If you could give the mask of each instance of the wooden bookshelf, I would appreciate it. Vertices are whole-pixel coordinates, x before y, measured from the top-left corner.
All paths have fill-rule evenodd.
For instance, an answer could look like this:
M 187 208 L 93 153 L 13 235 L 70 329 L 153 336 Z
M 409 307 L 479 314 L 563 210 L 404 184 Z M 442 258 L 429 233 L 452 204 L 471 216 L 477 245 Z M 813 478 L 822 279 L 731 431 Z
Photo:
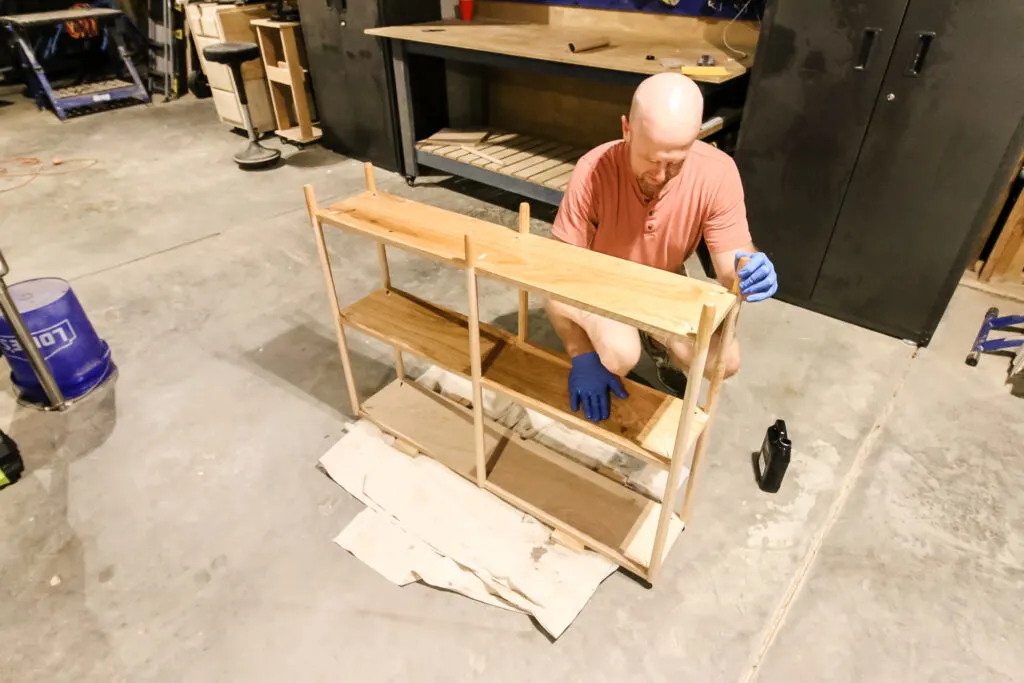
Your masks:
M 568 356 L 526 342 L 526 292 L 536 292 L 658 334 L 693 338 L 696 352 L 689 376 L 703 379 L 713 332 L 721 327 L 725 345 L 733 336 L 741 299 L 722 287 L 528 234 L 528 205 L 522 204 L 519 231 L 376 192 L 371 166 L 367 165 L 367 192 L 320 209 L 310 186 L 306 195 L 353 410 L 510 503 L 653 583 L 668 551 L 689 516 L 700 461 L 704 455 L 725 368 L 721 358 L 714 366 L 705 407 L 697 406 L 703 381 L 691 381 L 682 399 L 670 397 L 648 387 L 624 380 L 630 399 L 613 401 L 610 418 L 595 424 L 568 410 Z M 522 440 L 483 416 L 483 388 L 504 393 L 517 402 L 668 470 L 664 499 L 657 503 L 536 443 Z M 401 248 L 466 271 L 469 315 L 464 316 L 392 287 L 385 245 Z M 339 303 L 324 237 L 324 225 L 336 226 L 377 241 L 383 288 L 343 308 Z M 399 381 L 362 405 L 355 389 L 345 328 L 358 330 L 393 345 Z M 418 388 L 404 377 L 403 353 L 411 353 L 471 379 L 473 392 L 470 410 Z M 476 280 L 482 275 L 520 288 L 520 329 L 516 335 L 480 322 Z M 692 451 L 685 493 L 678 498 L 687 452 Z

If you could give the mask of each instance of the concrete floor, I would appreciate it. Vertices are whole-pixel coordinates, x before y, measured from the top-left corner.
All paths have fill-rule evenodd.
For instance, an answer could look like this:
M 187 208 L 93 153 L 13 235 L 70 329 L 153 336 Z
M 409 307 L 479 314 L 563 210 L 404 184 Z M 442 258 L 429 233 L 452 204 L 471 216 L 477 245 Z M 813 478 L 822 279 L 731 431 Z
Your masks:
M 0 155 L 99 159 L 91 170 L 38 180 L 0 197 L 0 244 L 12 266 L 11 281 L 42 275 L 68 277 L 121 368 L 116 385 L 60 416 L 17 407 L 6 379 L 0 380 L 0 426 L 20 443 L 29 472 L 0 495 L 0 681 L 247 681 L 668 681 L 731 682 L 1024 681 L 1024 418 L 1024 403 L 1004 384 L 1007 359 L 987 356 L 975 370 L 961 362 L 987 306 L 1011 304 L 968 289 L 958 292 L 931 347 L 918 351 L 901 342 L 774 301 L 745 307 L 740 333 L 745 345 L 744 371 L 727 384 L 692 527 L 673 550 L 658 588 L 648 591 L 622 573 L 611 576 L 562 639 L 553 645 L 524 618 L 419 585 L 397 589 L 329 541 L 362 506 L 313 467 L 351 417 L 300 187 L 313 182 L 323 202 L 361 189 L 361 165 L 317 148 L 289 155 L 286 165 L 267 173 L 239 173 L 229 157 L 243 142 L 218 123 L 209 100 L 130 108 L 59 123 L 18 99 L 0 110 Z M 412 190 L 396 175 L 378 173 L 380 188 L 513 226 L 514 214 L 481 195 L 513 206 L 516 200 L 438 178 Z M 786 418 L 796 446 L 790 472 L 779 495 L 762 494 L 752 482 L 748 458 L 775 417 Z M 373 246 L 342 233 L 330 234 L 340 294 L 348 302 L 378 286 Z M 462 303 L 462 274 L 396 253 L 392 268 L 396 284 L 456 307 Z M 393 377 L 387 348 L 353 334 L 358 389 L 366 396 Z M 481 285 L 483 318 L 512 320 L 516 293 L 486 280 Z M 536 337 L 551 341 L 551 332 L 537 315 Z M 539 206 L 535 230 L 549 229 Z

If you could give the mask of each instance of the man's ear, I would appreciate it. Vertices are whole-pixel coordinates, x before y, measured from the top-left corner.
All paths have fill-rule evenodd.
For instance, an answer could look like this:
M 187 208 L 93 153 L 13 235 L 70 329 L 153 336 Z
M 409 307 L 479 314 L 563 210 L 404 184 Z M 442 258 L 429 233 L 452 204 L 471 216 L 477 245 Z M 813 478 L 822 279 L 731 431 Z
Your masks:
M 630 128 L 627 116 L 623 115 L 621 116 L 622 132 L 622 136 L 624 140 L 628 141 L 629 139 Z

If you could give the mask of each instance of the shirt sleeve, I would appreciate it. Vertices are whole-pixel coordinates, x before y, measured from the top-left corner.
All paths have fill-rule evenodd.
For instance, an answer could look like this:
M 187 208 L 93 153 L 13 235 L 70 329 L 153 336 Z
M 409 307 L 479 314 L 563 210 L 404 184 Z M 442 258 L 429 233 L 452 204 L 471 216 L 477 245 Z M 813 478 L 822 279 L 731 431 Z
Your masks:
M 553 223 L 552 235 L 559 240 L 579 247 L 590 248 L 595 235 L 598 211 L 596 206 L 597 196 L 594 186 L 594 167 L 582 159 L 574 169 Z
M 721 178 L 713 191 L 713 196 L 703 226 L 703 237 L 711 253 L 720 253 L 739 249 L 749 244 L 751 239 L 746 213 L 742 184 L 736 164 L 730 160 Z

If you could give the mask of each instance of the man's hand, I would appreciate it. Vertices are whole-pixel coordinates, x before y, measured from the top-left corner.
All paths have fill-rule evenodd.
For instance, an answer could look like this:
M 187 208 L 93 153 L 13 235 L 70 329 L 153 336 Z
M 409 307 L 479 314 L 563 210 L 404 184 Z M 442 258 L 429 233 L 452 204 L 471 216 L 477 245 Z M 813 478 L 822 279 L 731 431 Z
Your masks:
M 585 417 L 592 421 L 597 422 L 608 418 L 610 413 L 609 389 L 622 399 L 629 398 L 619 378 L 604 367 L 597 352 L 590 352 L 573 357 L 569 377 L 570 409 L 575 412 L 582 406 Z
M 765 253 L 761 252 L 735 252 L 735 262 L 737 266 L 741 258 L 749 258 L 747 262 L 737 273 L 740 283 L 740 291 L 747 302 L 755 302 L 770 298 L 775 294 L 778 288 L 776 271 L 774 266 Z

